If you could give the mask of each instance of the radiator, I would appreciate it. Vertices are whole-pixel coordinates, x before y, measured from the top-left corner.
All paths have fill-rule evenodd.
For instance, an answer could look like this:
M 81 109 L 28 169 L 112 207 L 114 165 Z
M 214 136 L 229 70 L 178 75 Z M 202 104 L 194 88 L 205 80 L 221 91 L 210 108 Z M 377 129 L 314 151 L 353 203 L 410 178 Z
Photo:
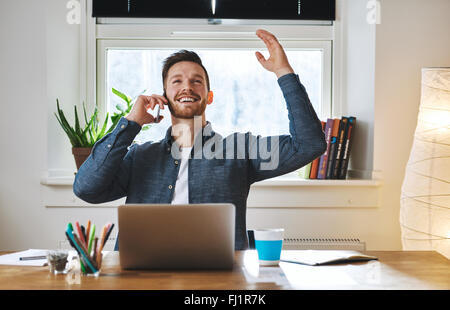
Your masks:
M 314 250 L 344 250 L 365 251 L 366 247 L 364 242 L 356 238 L 285 238 L 283 241 L 283 249 L 290 250 L 305 250 L 309 249 Z

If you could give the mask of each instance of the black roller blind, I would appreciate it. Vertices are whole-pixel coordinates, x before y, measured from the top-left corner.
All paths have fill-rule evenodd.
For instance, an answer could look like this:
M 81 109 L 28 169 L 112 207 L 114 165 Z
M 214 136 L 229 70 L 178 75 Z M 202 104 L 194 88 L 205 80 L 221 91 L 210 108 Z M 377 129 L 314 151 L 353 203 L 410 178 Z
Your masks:
M 212 0 L 162 0 L 158 1 L 150 0 L 93 0 L 93 17 L 136 17 L 159 18 L 200 18 L 233 19 L 268 19 L 291 20 L 324 20 L 328 21 L 335 20 L 335 0 L 215 0 L 215 8 Z

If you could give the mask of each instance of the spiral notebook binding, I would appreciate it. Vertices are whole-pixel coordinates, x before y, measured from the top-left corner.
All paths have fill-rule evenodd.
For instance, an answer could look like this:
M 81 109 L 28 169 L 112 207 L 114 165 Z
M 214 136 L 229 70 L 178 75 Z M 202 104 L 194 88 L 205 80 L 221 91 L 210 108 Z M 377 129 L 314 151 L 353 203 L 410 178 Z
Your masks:
M 346 250 L 365 251 L 365 243 L 358 238 L 319 238 L 285 237 L 283 244 L 283 249 L 302 250 L 306 249 L 323 250 Z

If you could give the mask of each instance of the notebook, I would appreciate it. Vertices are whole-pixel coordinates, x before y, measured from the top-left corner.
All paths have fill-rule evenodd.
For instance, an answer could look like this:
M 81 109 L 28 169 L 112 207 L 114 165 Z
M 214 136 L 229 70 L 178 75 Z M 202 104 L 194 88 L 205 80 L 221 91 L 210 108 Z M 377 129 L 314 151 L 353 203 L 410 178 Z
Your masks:
M 313 266 L 330 264 L 345 263 L 361 261 L 377 260 L 377 257 L 373 256 L 365 255 L 361 253 L 356 251 L 340 250 L 284 250 L 281 254 L 280 261 L 308 265 Z

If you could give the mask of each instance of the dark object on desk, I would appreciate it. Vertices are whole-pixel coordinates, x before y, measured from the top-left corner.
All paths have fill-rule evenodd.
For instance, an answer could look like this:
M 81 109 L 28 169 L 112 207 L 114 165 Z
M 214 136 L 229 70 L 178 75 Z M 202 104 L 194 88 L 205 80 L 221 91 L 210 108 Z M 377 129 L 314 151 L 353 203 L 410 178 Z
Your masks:
M 255 245 L 254 232 L 253 230 L 247 230 L 247 234 L 248 238 L 249 249 L 255 249 Z
M 31 260 L 40 260 L 45 259 L 48 257 L 46 256 L 31 256 L 29 257 L 21 257 L 18 259 L 22 261 Z

